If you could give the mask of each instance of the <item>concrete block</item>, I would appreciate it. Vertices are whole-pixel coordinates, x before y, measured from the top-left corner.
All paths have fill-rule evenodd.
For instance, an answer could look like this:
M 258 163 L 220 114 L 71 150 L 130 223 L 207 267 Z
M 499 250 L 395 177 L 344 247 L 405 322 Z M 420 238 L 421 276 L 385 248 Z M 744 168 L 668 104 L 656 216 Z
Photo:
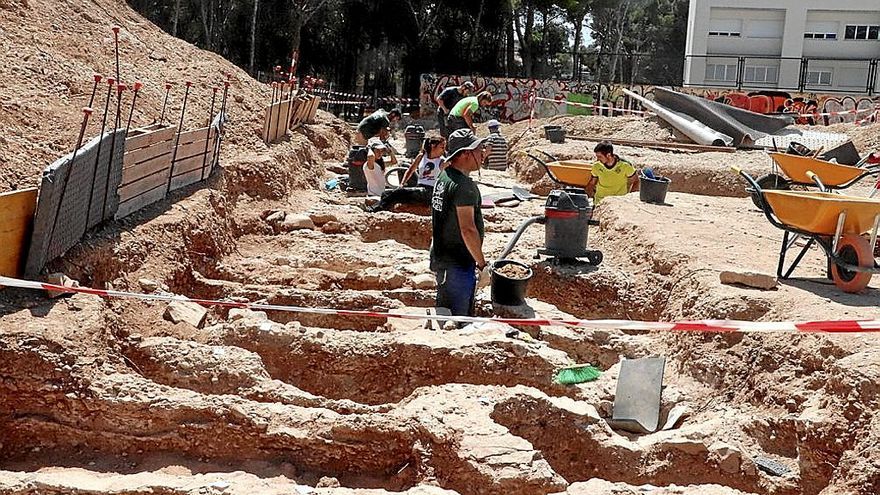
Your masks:
M 201 328 L 205 321 L 207 314 L 207 309 L 200 305 L 194 302 L 183 300 L 177 300 L 169 303 L 164 314 L 165 319 L 174 323 L 185 322 L 197 328 Z
M 720 274 L 720 280 L 722 284 L 728 285 L 737 284 L 759 289 L 766 290 L 774 289 L 778 284 L 777 277 L 770 275 L 761 273 L 746 271 L 722 271 Z
M 285 217 L 283 221 L 279 224 L 279 228 L 283 231 L 289 231 L 305 229 L 313 230 L 316 228 L 315 224 L 309 216 L 300 214 L 292 214 L 288 213 Z

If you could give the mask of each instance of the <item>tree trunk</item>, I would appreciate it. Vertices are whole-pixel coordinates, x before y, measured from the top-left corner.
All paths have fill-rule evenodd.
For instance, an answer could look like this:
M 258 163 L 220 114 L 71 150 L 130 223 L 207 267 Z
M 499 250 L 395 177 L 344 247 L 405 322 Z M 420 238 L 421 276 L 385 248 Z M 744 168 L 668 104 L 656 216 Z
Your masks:
M 468 47 L 468 56 L 470 60 L 473 57 L 477 35 L 479 31 L 481 19 L 483 14 L 484 8 L 485 0 L 480 0 L 479 9 L 474 23 L 471 32 L 470 39 Z
M 531 4 L 525 4 L 526 12 L 525 26 L 520 26 L 521 22 L 518 13 L 514 12 L 515 30 L 519 40 L 524 70 L 526 78 L 531 78 L 533 74 L 534 56 L 534 47 L 532 38 L 534 30 L 535 10 Z
M 513 22 L 508 22 L 506 30 L 506 48 L 505 71 L 505 76 L 510 77 L 515 65 L 514 40 L 514 35 Z
M 550 73 L 549 68 L 549 61 L 550 57 L 549 50 L 549 27 L 550 23 L 549 14 L 549 8 L 546 6 L 542 13 L 543 28 L 542 33 L 540 49 L 541 57 L 541 62 L 539 76 L 544 77 Z
M 584 19 L 586 14 L 585 14 L 579 18 L 574 20 L 574 34 L 575 32 L 572 54 L 572 78 L 575 78 L 577 71 L 578 73 L 579 51 L 581 43 L 581 39 L 583 32 L 583 27 Z
M 180 9 L 180 0 L 175 0 L 174 18 L 173 21 L 172 36 L 177 37 L 178 28 L 178 24 Z
M 249 68 L 252 75 L 254 72 L 255 48 L 255 40 L 258 14 L 259 0 L 254 0 L 254 4 L 251 27 L 250 40 Z
M 618 9 L 617 30 L 617 36 L 610 74 L 612 78 L 612 83 L 618 65 L 618 58 L 622 46 L 624 33 L 623 30 L 628 13 L 629 5 L 629 0 L 625 0 L 621 6 L 622 11 Z
M 294 12 L 293 23 L 292 21 L 290 34 L 291 38 L 291 53 L 299 51 L 301 40 L 301 31 L 303 27 L 305 19 L 304 19 L 302 14 L 298 12 Z
M 212 37 L 211 26 L 209 22 L 209 14 L 206 5 L 206 3 L 211 0 L 200 0 L 200 10 L 201 18 L 205 40 L 206 45 L 205 48 L 211 51 L 212 47 Z

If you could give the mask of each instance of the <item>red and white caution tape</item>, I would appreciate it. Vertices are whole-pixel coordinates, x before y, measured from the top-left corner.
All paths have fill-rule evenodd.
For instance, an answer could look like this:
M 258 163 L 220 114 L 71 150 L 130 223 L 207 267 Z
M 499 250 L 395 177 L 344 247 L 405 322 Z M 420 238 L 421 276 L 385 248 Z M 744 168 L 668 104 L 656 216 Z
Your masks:
M 418 102 L 418 99 L 399 97 L 384 97 L 379 99 L 383 101 L 391 103 L 408 104 L 412 104 Z
M 821 113 L 819 112 L 798 114 L 798 116 L 806 118 L 811 117 L 815 117 L 836 116 L 852 114 L 873 113 L 877 111 L 877 107 L 873 108 L 868 108 L 854 109 L 832 112 L 825 112 Z
M 614 112 L 630 113 L 635 114 L 653 114 L 653 112 L 648 111 L 634 110 L 610 106 L 604 106 L 581 103 L 541 97 L 535 97 L 536 100 L 551 102 L 559 104 L 564 104 L 577 107 L 589 108 L 605 110 L 610 110 Z
M 322 100 L 321 103 L 323 104 L 354 105 L 364 105 L 367 103 L 363 101 L 355 101 L 335 100 Z
M 842 320 L 799 322 L 755 322 L 732 320 L 706 320 L 667 322 L 655 322 L 603 319 L 599 320 L 521 319 L 410 314 L 326 308 L 317 308 L 204 299 L 191 299 L 176 295 L 148 294 L 122 291 L 63 286 L 0 276 L 0 286 L 69 293 L 82 293 L 108 298 L 122 298 L 168 302 L 180 300 L 187 300 L 201 305 L 258 310 L 375 318 L 379 319 L 396 318 L 411 320 L 451 321 L 465 323 L 480 323 L 497 322 L 513 325 L 536 326 L 562 326 L 593 329 L 616 329 L 632 331 L 661 331 L 727 333 L 765 333 L 774 332 L 795 333 L 847 333 L 880 332 L 880 320 Z

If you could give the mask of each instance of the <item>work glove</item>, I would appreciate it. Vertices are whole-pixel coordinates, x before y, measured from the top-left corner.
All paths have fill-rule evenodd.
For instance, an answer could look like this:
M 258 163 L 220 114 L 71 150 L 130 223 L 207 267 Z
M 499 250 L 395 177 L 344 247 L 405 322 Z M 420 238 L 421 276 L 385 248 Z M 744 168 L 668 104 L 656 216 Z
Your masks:
M 480 289 L 484 288 L 490 285 L 491 279 L 491 272 L 490 268 L 492 263 L 489 263 L 478 273 L 477 288 Z

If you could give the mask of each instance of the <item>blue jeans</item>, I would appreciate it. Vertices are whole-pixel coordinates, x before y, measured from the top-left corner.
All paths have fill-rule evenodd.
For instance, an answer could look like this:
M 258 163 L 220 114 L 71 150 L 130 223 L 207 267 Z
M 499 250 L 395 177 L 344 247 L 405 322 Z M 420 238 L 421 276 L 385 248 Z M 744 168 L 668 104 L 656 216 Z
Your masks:
M 476 286 L 476 273 L 474 264 L 467 267 L 455 266 L 441 268 L 435 273 L 437 284 L 436 306 L 449 309 L 453 316 L 473 316 L 474 293 Z

